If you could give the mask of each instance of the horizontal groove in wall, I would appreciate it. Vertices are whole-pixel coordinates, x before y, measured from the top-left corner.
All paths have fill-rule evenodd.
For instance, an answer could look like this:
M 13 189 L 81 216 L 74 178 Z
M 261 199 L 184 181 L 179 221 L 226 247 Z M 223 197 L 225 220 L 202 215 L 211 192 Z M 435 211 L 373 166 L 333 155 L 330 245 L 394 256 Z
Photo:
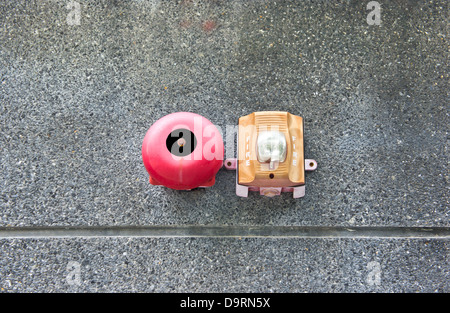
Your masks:
M 216 226 L 184 225 L 182 226 L 120 226 L 104 227 L 100 226 L 84 227 L 0 227 L 0 239 L 17 238 L 74 238 L 79 237 L 83 238 L 106 237 L 147 237 L 151 238 L 166 237 L 210 237 L 273 238 L 431 238 L 450 239 L 450 227 L 341 227 L 305 226 Z

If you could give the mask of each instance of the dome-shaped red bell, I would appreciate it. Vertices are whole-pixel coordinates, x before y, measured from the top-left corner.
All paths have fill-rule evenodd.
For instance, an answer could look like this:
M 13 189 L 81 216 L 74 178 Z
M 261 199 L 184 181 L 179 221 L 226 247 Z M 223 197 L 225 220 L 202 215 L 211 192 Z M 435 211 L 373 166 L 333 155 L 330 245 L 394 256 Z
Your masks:
M 187 190 L 199 187 L 208 187 L 215 184 L 215 176 L 223 164 L 224 150 L 223 140 L 220 131 L 208 120 L 200 115 L 188 112 L 177 112 L 163 117 L 152 125 L 145 136 L 142 147 L 142 154 L 144 165 L 150 176 L 150 183 L 154 185 L 163 185 L 172 189 Z

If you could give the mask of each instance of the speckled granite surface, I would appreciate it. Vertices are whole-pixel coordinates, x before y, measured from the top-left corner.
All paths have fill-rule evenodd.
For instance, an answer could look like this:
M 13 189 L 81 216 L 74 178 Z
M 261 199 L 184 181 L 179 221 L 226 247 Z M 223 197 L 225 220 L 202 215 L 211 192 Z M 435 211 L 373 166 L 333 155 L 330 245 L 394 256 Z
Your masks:
M 401 1 L 381 2 L 381 25 L 367 25 L 367 1 L 278 2 L 260 1 L 77 1 L 80 11 L 69 1 L 1 1 L 0 6 L 0 227 L 77 226 L 219 225 L 449 227 L 448 148 L 448 1 Z M 0 240 L 0 285 L 3 290 L 39 291 L 68 290 L 73 287 L 60 280 L 56 285 L 47 283 L 72 259 L 81 263 L 87 274 L 76 290 L 205 291 L 202 281 L 214 280 L 211 290 L 288 291 L 449 291 L 448 240 L 364 240 L 286 239 L 253 239 L 242 242 L 231 239 L 131 239 L 127 254 L 135 263 L 145 259 L 144 268 L 153 267 L 145 257 L 150 253 L 156 261 L 166 259 L 146 282 L 136 266 L 126 270 L 108 259 L 112 273 L 94 275 L 102 267 L 99 254 L 123 256 L 112 237 L 92 240 L 76 239 Z M 150 125 L 164 115 L 181 110 L 200 113 L 225 130 L 226 125 L 236 125 L 238 117 L 261 110 L 284 110 L 305 118 L 306 157 L 319 161 L 319 169 L 307 174 L 306 197 L 297 201 L 287 194 L 271 199 L 252 194 L 246 199 L 234 196 L 234 173 L 221 170 L 212 189 L 180 192 L 150 185 L 140 157 L 142 139 Z M 381 263 L 382 283 L 371 289 L 367 284 L 368 262 Z M 30 270 L 24 260 L 35 257 L 36 249 L 42 253 L 28 284 L 23 284 Z M 203 271 L 209 278 L 196 280 L 193 289 L 188 282 L 191 268 Z M 243 257 L 226 258 L 226 246 Z M 114 272 L 123 276 L 122 286 L 118 286 Z M 296 273 L 296 262 L 309 264 Z M 312 258 L 303 251 L 305 247 L 315 252 Z M 169 256 L 167 251 L 177 251 L 182 257 Z M 228 273 L 239 280 L 225 282 Z M 82 250 L 85 258 L 74 258 Z
M 446 243 L 434 240 L 411 240 L 269 239 L 166 239 L 121 239 L 8 240 L 0 242 L 2 278 L 2 291 L 21 292 L 237 292 L 419 292 L 448 292 L 448 259 Z

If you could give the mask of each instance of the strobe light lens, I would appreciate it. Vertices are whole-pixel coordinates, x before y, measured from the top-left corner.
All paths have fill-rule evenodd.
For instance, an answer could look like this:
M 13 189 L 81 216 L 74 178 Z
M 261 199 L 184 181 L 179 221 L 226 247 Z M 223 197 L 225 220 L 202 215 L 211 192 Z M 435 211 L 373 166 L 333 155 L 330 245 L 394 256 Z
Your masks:
M 286 158 L 287 146 L 285 136 L 282 132 L 276 131 L 262 131 L 258 134 L 257 143 L 257 157 L 259 162 L 264 163 L 269 163 L 269 168 L 271 169 L 275 168 L 278 163 L 284 162 Z

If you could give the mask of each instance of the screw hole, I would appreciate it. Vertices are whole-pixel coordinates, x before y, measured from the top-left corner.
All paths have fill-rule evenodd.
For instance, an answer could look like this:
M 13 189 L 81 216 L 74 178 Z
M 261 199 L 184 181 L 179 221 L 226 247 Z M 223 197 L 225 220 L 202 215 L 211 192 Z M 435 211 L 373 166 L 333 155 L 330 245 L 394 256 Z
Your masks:
M 229 160 L 227 163 L 227 166 L 231 166 L 232 164 Z
M 270 179 L 273 179 L 274 178 L 274 174 L 272 172 L 269 176 Z
M 314 163 L 312 162 L 310 162 L 309 165 L 310 167 L 314 167 Z

